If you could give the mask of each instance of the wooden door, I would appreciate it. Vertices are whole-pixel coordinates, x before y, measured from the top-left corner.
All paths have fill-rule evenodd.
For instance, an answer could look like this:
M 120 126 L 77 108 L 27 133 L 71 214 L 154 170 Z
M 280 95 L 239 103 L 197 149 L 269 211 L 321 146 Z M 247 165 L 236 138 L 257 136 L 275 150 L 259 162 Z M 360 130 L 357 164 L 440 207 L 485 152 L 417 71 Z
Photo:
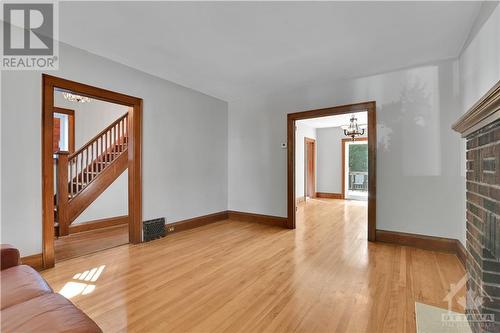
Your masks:
M 316 171 L 315 164 L 315 140 L 309 138 L 305 138 L 305 149 L 306 165 L 305 169 L 306 173 L 305 175 L 306 183 L 306 197 L 314 198 L 316 193 L 315 188 L 315 169 Z

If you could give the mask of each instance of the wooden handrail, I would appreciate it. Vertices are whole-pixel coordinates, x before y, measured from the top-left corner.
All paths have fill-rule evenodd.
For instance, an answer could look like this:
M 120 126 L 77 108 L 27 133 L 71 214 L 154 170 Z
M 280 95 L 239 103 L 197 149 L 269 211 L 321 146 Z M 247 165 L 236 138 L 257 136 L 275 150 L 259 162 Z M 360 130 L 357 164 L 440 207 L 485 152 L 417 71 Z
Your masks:
M 79 149 L 70 155 L 69 155 L 68 159 L 72 159 L 79 154 L 89 147 L 92 144 L 107 132 L 128 116 L 128 113 L 125 113 L 125 114 L 116 120 L 100 132 Z
M 71 200 L 90 184 L 95 177 L 96 177 L 125 150 L 128 140 L 128 112 L 114 121 L 95 136 L 75 153 L 69 155 L 68 158 L 70 188 L 69 195 Z

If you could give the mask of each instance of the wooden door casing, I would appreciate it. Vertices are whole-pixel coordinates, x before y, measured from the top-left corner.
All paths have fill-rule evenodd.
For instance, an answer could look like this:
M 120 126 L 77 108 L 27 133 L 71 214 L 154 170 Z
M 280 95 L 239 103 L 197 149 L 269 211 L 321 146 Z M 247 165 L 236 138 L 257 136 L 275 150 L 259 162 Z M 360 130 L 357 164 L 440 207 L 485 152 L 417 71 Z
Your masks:
M 304 154 L 305 158 L 305 178 L 306 182 L 305 187 L 305 197 L 313 198 L 316 197 L 316 191 L 315 187 L 316 181 L 316 162 L 315 158 L 316 142 L 314 139 L 308 138 L 306 136 L 304 144 L 305 150 Z

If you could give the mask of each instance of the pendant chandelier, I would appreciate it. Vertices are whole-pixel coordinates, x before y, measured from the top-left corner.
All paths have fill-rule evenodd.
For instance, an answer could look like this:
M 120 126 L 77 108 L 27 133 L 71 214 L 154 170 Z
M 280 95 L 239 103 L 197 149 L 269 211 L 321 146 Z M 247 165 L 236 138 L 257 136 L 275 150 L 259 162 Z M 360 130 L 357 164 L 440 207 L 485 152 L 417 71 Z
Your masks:
M 68 100 L 74 102 L 87 103 L 91 101 L 92 99 L 88 97 L 74 94 L 67 92 L 63 92 L 63 97 Z
M 345 136 L 351 137 L 354 142 L 356 136 L 360 136 L 365 134 L 365 129 L 360 127 L 357 122 L 357 118 L 353 114 L 350 119 L 350 121 L 349 125 L 346 125 L 341 127 L 344 131 Z

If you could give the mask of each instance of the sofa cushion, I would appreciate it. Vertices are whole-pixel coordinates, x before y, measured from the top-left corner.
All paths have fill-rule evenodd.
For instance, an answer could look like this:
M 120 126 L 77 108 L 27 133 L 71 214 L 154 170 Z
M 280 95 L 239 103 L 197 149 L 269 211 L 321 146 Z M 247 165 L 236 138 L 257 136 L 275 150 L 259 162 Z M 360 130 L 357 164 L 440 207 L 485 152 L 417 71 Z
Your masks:
M 60 332 L 85 333 L 102 332 L 100 328 L 85 314 L 77 308 L 68 300 L 59 294 L 52 293 L 40 296 L 19 304 L 3 309 L 0 313 L 2 318 L 1 325 L 1 331 L 5 333 L 12 332 L 20 333 L 25 332 L 49 332 L 53 333 Z
M 0 308 L 3 309 L 22 302 L 26 301 L 44 294 L 50 293 L 53 291 L 46 282 L 39 274 L 39 273 L 29 266 L 25 265 L 19 265 L 0 271 L 1 285 L 1 295 Z

